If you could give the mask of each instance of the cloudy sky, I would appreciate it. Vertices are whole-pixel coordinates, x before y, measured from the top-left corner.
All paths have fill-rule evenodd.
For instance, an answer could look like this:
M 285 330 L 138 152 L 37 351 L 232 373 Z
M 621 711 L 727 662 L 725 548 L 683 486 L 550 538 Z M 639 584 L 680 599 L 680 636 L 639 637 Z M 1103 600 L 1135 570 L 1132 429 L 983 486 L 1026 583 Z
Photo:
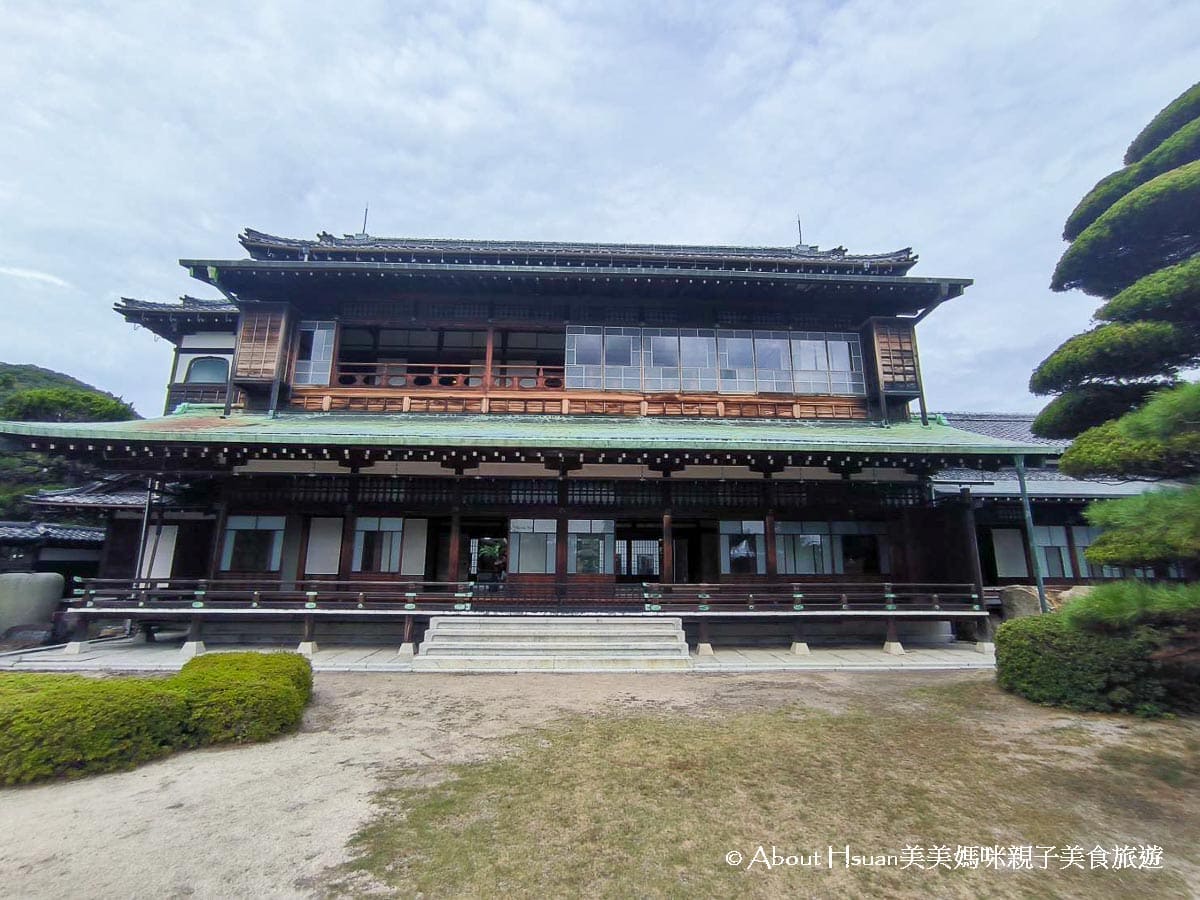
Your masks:
M 236 235 L 245 226 L 296 237 L 357 231 L 369 200 L 371 234 L 398 236 L 788 245 L 795 243 L 798 212 L 806 242 L 870 253 L 912 245 L 922 258 L 913 274 L 972 277 L 977 285 L 925 321 L 920 336 L 926 386 L 933 409 L 1034 411 L 1042 403 L 1025 390 L 1031 368 L 1064 338 L 1085 326 L 1096 301 L 1047 291 L 1064 219 L 1082 194 L 1117 165 L 1129 141 L 1160 108 L 1200 77 L 1200 4 L 1193 1 L 847 0 L 843 2 L 526 2 L 224 3 L 204 2 L 8 4 L 0 21 L 0 90 L 6 98 L 0 135 L 0 295 L 6 311 L 0 333 L 0 359 L 60 369 L 132 400 L 145 415 L 160 412 L 170 347 L 110 311 L 119 296 L 168 300 L 186 292 L 211 297 L 176 264 L 180 257 L 240 258 Z

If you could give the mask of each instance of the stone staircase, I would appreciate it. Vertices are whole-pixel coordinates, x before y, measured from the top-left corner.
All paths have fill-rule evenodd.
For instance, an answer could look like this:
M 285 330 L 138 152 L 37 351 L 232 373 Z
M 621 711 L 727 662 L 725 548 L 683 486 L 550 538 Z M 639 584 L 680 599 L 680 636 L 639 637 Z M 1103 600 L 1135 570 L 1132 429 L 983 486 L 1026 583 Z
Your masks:
M 535 671 L 598 672 L 684 670 L 690 668 L 689 652 L 680 619 L 648 616 L 553 616 L 547 615 L 497 616 L 433 616 L 412 666 L 417 671 L 496 672 Z

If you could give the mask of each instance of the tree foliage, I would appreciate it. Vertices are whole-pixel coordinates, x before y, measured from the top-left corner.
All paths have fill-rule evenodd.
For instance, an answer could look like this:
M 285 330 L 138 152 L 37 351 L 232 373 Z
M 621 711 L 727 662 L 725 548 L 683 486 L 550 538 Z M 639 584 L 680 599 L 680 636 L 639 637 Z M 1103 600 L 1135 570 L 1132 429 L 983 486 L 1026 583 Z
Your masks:
M 0 363 L 0 418 L 33 418 L 37 415 L 46 415 L 50 420 L 87 419 L 125 419 L 137 416 L 130 407 L 118 399 L 70 376 L 32 365 Z M 32 515 L 24 497 L 43 489 L 61 488 L 84 483 L 97 477 L 98 471 L 82 463 L 35 453 L 0 453 L 0 518 L 25 518 Z M 54 398 L 60 390 L 67 392 L 66 402 L 59 402 Z M 38 517 L 51 516 L 50 510 L 38 510 Z
M 1060 460 L 1060 470 L 1075 476 L 1098 475 L 1151 478 L 1189 478 L 1200 470 L 1200 384 L 1191 383 L 1157 393 L 1141 408 L 1120 418 L 1089 429 L 1078 436 Z
M 1051 289 L 1059 291 L 1077 288 L 1096 296 L 1109 297 L 1155 270 L 1186 259 L 1200 251 L 1200 159 L 1164 173 L 1139 186 L 1115 202 L 1074 240 L 1059 262 L 1052 277 Z
M 12 421 L 67 421 L 74 422 L 119 421 L 135 418 L 136 414 L 130 406 L 117 398 L 92 390 L 84 390 L 66 387 L 22 390 L 9 396 L 0 406 L 0 418 Z
M 1123 196 L 1136 187 L 1164 173 L 1200 158 L 1200 117 L 1187 124 L 1139 161 L 1102 179 L 1081 201 L 1069 217 L 1064 229 L 1064 239 L 1072 240 Z
M 1088 522 L 1104 530 L 1086 551 L 1088 560 L 1098 565 L 1134 565 L 1200 559 L 1200 489 L 1184 488 L 1171 490 L 1153 491 L 1134 497 L 1091 504 L 1087 511 Z
M 1054 439 L 1068 439 L 1089 428 L 1118 417 L 1138 406 L 1151 392 L 1172 386 L 1168 383 L 1154 382 L 1140 382 L 1127 384 L 1091 384 L 1073 388 L 1055 398 L 1036 418 L 1032 427 L 1035 434 Z
M 1054 271 L 1051 286 L 1056 292 L 1077 288 L 1104 298 L 1091 329 L 1062 343 L 1034 372 L 1029 386 L 1034 393 L 1057 395 L 1034 422 L 1035 434 L 1061 439 L 1087 433 L 1086 452 L 1077 453 L 1077 472 L 1086 472 L 1085 458 L 1096 460 L 1100 471 L 1124 470 L 1136 462 L 1128 454 L 1152 446 L 1110 429 L 1095 434 L 1087 431 L 1131 411 L 1151 393 L 1178 383 L 1180 374 L 1200 361 L 1200 84 L 1196 84 L 1166 107 L 1132 143 L 1124 168 L 1101 180 L 1080 202 L 1066 223 L 1064 235 L 1070 243 Z M 1146 460 L 1151 469 L 1163 461 L 1157 453 Z M 1108 449 L 1099 446 L 1108 437 L 1117 442 Z
M 1090 382 L 1111 379 L 1130 379 L 1169 375 L 1198 356 L 1200 352 L 1193 335 L 1167 322 L 1138 321 L 1131 323 L 1110 323 L 1068 339 L 1037 367 L 1031 378 L 1030 389 L 1036 395 L 1064 391 Z
M 1200 117 L 1200 81 L 1169 104 L 1149 122 L 1131 143 L 1123 159 L 1126 165 L 1138 162 L 1188 122 Z
M 1116 295 L 1097 310 L 1096 319 L 1117 322 L 1132 322 L 1140 320 L 1167 321 L 1185 325 L 1192 329 L 1200 328 L 1200 254 L 1181 263 L 1158 270 L 1140 279 Z

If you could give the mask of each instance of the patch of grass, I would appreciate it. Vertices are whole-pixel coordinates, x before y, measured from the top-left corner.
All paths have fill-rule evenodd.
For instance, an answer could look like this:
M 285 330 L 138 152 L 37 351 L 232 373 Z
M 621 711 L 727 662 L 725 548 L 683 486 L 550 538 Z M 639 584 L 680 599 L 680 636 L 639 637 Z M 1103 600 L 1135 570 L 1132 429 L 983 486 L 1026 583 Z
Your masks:
M 1198 804 L 1182 805 L 1171 822 L 1156 817 L 1152 829 L 1130 815 L 1130 796 L 1149 801 L 1163 783 L 1151 774 L 1130 776 L 1116 803 L 1103 788 L 1115 775 L 1107 763 L 1080 769 L 1076 753 L 1069 768 L 1043 746 L 1007 757 L 1010 746 L 964 714 L 982 699 L 1005 700 L 986 683 L 911 691 L 912 705 L 871 704 L 837 715 L 796 707 L 699 718 L 681 714 L 574 718 L 521 739 L 502 759 L 451 767 L 437 785 L 414 785 L 411 771 L 378 797 L 379 815 L 351 844 L 356 856 L 328 886 L 331 893 L 482 897 L 599 896 L 603 897 L 734 896 L 857 896 L 1122 897 L 1134 891 L 1165 897 L 1192 895 L 1171 858 L 1197 863 Z M 905 846 L 1115 844 L 1158 844 L 1169 848 L 1166 871 L 1008 871 L 789 866 L 749 869 L 726 864 L 725 854 L 738 849 L 749 861 L 759 846 L 789 854 L 826 854 L 829 845 L 868 854 L 899 854 Z M 1054 742 L 1053 729 L 1039 740 Z

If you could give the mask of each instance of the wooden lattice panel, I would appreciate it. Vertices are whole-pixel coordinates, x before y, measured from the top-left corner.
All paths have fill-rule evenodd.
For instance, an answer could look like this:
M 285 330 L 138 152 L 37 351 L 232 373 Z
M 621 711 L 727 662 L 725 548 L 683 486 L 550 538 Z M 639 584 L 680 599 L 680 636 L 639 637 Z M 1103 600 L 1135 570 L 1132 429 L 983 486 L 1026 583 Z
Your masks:
M 286 322 L 285 314 L 282 310 L 243 313 L 240 321 L 237 348 L 234 365 L 234 377 L 239 380 L 270 381 L 276 376 L 282 356 Z
M 877 323 L 875 327 L 875 347 L 884 391 L 906 393 L 919 391 L 920 387 L 915 338 L 911 325 L 894 323 Z

